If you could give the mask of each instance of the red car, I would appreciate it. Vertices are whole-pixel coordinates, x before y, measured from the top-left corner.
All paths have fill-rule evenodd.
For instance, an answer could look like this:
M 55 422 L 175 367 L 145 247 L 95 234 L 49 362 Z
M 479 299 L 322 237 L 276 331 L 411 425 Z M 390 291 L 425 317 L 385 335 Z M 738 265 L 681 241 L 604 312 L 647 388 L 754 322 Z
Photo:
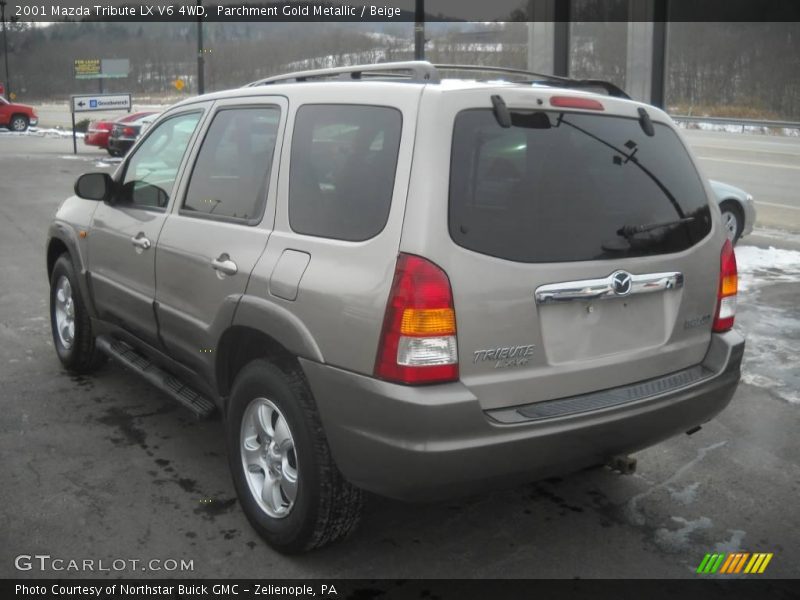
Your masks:
M 114 123 L 129 123 L 155 113 L 152 111 L 144 111 L 129 114 L 115 121 L 107 120 L 92 121 L 89 125 L 84 140 L 84 144 L 96 146 L 107 150 L 109 154 L 116 155 L 108 146 L 109 137 Z
M 5 127 L 12 131 L 21 132 L 26 131 L 29 126 L 35 126 L 38 122 L 38 118 L 33 107 L 21 104 L 12 103 L 0 96 L 0 127 Z

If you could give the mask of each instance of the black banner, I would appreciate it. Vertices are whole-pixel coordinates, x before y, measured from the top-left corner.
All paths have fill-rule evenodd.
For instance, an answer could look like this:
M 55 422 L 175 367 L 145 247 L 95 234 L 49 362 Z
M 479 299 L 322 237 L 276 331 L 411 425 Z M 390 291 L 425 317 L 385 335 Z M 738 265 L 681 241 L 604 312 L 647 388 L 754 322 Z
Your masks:
M 259 0 L 7 0 L 5 8 L 6 19 L 20 21 L 107 21 L 144 23 L 176 21 L 191 22 L 202 20 L 208 22 L 292 22 L 315 21 L 366 22 L 415 22 L 416 0 L 283 0 L 279 1 Z M 621 21 L 722 22 L 800 21 L 800 2 L 792 0 L 636 0 L 635 5 L 623 0 L 493 0 L 424 0 L 423 5 L 426 21 L 579 21 Z
M 349 580 L 270 580 L 265 578 L 244 580 L 178 579 L 170 580 L 115 580 L 111 579 L 83 580 L 0 580 L 0 597 L 4 599 L 51 599 L 64 600 L 113 599 L 157 599 L 178 598 L 190 600 L 214 600 L 225 599 L 248 600 L 295 600 L 302 599 L 335 600 L 520 600 L 532 598 L 559 600 L 614 598 L 620 600 L 645 598 L 649 600 L 701 598 L 705 600 L 764 599 L 788 600 L 800 597 L 800 580 L 739 579 L 629 580 Z

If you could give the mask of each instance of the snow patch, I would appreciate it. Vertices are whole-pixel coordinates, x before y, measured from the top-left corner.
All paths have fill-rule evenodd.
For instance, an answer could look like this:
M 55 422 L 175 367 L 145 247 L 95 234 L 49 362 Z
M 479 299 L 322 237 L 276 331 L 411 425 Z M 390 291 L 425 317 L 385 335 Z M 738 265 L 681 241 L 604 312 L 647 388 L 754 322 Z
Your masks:
M 704 516 L 694 520 L 688 520 L 682 517 L 671 516 L 672 521 L 683 525 L 678 530 L 670 530 L 663 527 L 655 531 L 655 543 L 664 550 L 668 552 L 679 552 L 688 548 L 691 542 L 690 537 L 695 531 L 712 528 L 713 523 L 709 518 Z
M 778 282 L 793 282 L 800 281 L 800 251 L 778 249 L 771 246 L 767 249 L 758 248 L 753 246 L 738 246 L 735 251 L 739 276 L 739 291 L 747 291 L 768 284 Z
M 15 132 L 3 130 L 0 130 L 0 136 L 6 137 L 17 137 L 30 136 L 37 137 L 60 138 L 72 138 L 72 130 L 57 128 L 45 128 L 31 127 L 23 132 Z M 80 131 L 75 133 L 76 138 L 83 139 L 86 135 Z
M 675 122 L 678 128 L 682 129 L 720 132 L 755 135 L 777 135 L 789 137 L 800 137 L 800 129 L 794 128 L 781 128 L 750 125 L 739 125 L 731 123 L 698 122 L 692 121 L 690 122 L 677 120 Z

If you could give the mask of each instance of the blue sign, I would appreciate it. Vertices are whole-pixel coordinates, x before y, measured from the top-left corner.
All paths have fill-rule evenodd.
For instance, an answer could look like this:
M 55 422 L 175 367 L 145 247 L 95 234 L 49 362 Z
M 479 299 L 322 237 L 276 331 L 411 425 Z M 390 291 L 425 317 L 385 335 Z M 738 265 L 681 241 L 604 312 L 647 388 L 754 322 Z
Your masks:
M 97 106 L 97 100 L 93 99 L 91 100 L 90 101 L 90 108 L 96 108 Z

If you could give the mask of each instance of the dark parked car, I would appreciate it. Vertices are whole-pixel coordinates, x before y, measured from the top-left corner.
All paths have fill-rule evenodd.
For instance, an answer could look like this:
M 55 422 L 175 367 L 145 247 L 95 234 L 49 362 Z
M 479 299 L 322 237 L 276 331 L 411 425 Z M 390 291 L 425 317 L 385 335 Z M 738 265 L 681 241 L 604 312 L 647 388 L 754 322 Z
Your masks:
M 135 121 L 125 122 L 118 121 L 114 123 L 109 136 L 107 147 L 108 152 L 113 156 L 123 156 L 131 148 L 138 138 L 141 133 L 153 122 L 159 113 L 148 113 Z
M 116 151 L 112 151 L 108 146 L 110 135 L 115 123 L 124 124 L 128 124 L 133 123 L 150 115 L 157 114 L 153 111 L 147 111 L 132 113 L 116 120 L 104 119 L 90 122 L 83 142 L 87 145 L 92 145 L 103 149 L 107 149 L 110 154 L 117 155 Z

